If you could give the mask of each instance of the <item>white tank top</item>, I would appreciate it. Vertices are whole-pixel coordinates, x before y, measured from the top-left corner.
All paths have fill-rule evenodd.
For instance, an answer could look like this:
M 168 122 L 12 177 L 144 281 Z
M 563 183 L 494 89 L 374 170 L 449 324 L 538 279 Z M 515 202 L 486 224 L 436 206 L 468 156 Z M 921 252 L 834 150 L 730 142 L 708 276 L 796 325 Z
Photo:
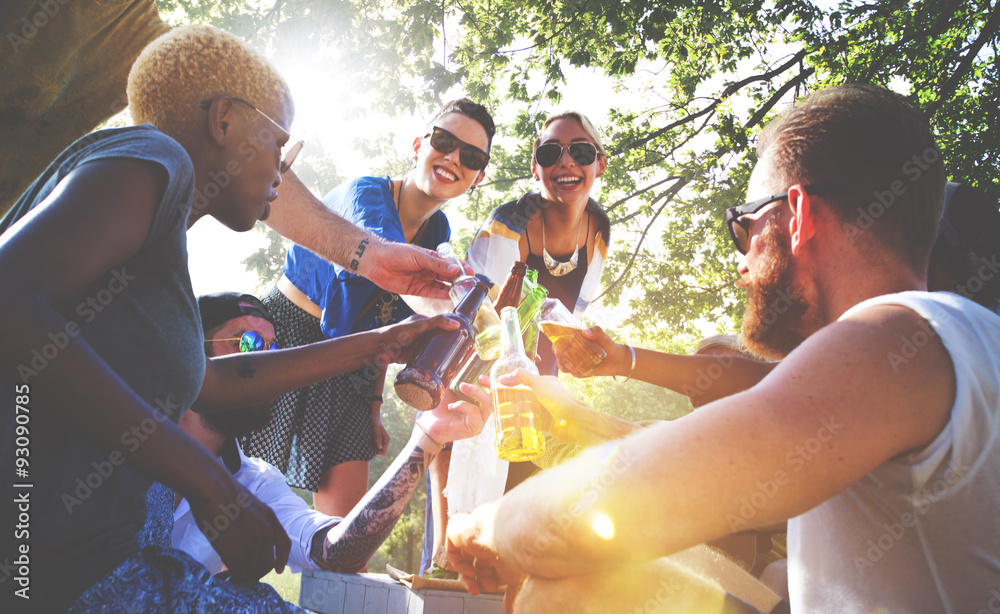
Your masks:
M 789 588 L 793 613 L 864 614 L 883 606 L 891 614 L 1000 612 L 1000 339 L 1000 316 L 973 302 L 951 293 L 906 292 L 873 298 L 851 308 L 840 319 L 875 305 L 903 305 L 923 317 L 951 355 L 957 380 L 956 397 L 949 422 L 929 445 L 921 450 L 889 460 L 837 496 L 788 522 Z M 901 365 L 931 340 L 927 330 L 901 341 L 899 352 L 890 353 L 886 358 Z

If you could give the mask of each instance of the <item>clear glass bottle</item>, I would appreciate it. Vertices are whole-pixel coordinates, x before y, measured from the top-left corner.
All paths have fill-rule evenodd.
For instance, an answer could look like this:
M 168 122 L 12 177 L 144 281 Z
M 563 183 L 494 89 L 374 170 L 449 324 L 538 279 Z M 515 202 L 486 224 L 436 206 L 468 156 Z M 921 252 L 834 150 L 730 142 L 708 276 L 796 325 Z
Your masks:
M 435 407 L 440 403 L 444 389 L 474 352 L 474 333 L 472 322 L 488 291 L 487 284 L 478 280 L 472 290 L 465 296 L 451 316 L 461 324 L 457 330 L 440 330 L 428 339 L 425 346 L 417 352 L 405 368 L 398 373 L 394 381 L 395 390 L 400 399 L 419 410 L 426 411 Z
M 443 242 L 437 246 L 436 250 L 439 256 L 458 266 L 462 274 L 452 282 L 452 286 L 449 293 L 454 305 L 457 306 L 468 292 L 474 287 L 477 280 L 475 276 L 464 274 L 465 269 L 462 261 L 457 255 L 449 242 Z
M 512 307 L 506 307 L 501 312 L 501 347 L 500 354 L 490 373 L 490 383 L 493 396 L 496 437 L 495 446 L 498 458 L 509 461 L 527 461 L 538 457 L 544 452 L 545 442 L 542 432 L 535 427 L 535 396 L 527 387 L 520 385 L 512 387 L 503 385 L 499 381 L 501 377 L 520 368 L 538 374 L 537 368 L 525 354 L 521 337 L 521 328 L 516 310 Z

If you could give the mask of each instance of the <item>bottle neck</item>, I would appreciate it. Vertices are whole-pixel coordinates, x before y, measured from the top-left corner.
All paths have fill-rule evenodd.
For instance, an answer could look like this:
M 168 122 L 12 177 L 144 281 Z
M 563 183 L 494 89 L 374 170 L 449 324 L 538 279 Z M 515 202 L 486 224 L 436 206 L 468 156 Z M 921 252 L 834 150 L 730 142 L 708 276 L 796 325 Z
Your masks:
M 501 329 L 501 337 L 500 356 L 508 356 L 514 354 L 525 355 L 521 334 L 521 330 L 520 323 L 517 312 L 514 308 L 510 307 L 502 310 L 501 317 L 502 322 Z
M 465 318 L 471 322 L 481 305 L 488 291 L 486 284 L 481 281 L 477 281 L 476 285 L 465 296 L 455 309 L 454 313 Z
M 536 286 L 528 296 L 522 302 L 517 311 L 520 322 L 522 322 L 524 329 L 528 324 L 535 317 L 540 310 L 542 304 L 547 295 L 547 289 L 541 286 Z

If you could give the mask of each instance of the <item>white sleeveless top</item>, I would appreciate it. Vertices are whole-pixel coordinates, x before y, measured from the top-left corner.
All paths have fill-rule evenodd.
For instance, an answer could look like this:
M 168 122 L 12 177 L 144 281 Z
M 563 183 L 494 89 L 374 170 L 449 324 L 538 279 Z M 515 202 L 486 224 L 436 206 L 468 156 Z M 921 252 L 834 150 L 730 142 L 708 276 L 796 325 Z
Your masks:
M 843 492 L 788 522 L 789 588 L 793 613 L 863 614 L 883 606 L 891 614 L 1000 612 L 1000 317 L 973 302 L 951 293 L 906 292 L 872 298 L 849 309 L 840 319 L 872 306 L 891 304 L 905 306 L 922 316 L 941 340 L 953 360 L 957 382 L 956 397 L 949 422 L 929 445 L 922 450 L 889 460 Z M 931 340 L 926 330 L 900 342 L 900 351 L 886 356 L 894 364 L 903 364 Z

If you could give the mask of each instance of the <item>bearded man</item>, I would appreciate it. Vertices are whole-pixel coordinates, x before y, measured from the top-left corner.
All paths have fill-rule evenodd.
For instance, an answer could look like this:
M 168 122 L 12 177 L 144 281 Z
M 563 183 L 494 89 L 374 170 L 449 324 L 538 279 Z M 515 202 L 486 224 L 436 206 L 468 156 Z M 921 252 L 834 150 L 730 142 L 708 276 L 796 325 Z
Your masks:
M 792 612 L 990 612 L 1000 600 L 1000 531 L 996 511 L 1000 498 L 1000 316 L 951 292 L 927 293 L 928 258 L 940 218 L 945 178 L 941 157 L 925 120 L 898 95 L 876 86 L 848 85 L 815 92 L 767 127 L 760 137 L 746 204 L 727 210 L 727 225 L 742 258 L 737 266 L 748 298 L 743 334 L 751 351 L 784 360 L 752 388 L 714 402 L 689 415 L 596 448 L 519 486 L 498 502 L 450 519 L 448 558 L 472 593 L 505 580 L 521 591 L 507 600 L 514 611 L 742 611 L 716 582 L 722 597 L 711 600 L 712 572 L 690 566 L 692 546 L 735 532 L 788 520 L 789 588 Z M 508 378 L 529 385 L 547 408 L 576 403 L 556 382 L 523 373 Z

